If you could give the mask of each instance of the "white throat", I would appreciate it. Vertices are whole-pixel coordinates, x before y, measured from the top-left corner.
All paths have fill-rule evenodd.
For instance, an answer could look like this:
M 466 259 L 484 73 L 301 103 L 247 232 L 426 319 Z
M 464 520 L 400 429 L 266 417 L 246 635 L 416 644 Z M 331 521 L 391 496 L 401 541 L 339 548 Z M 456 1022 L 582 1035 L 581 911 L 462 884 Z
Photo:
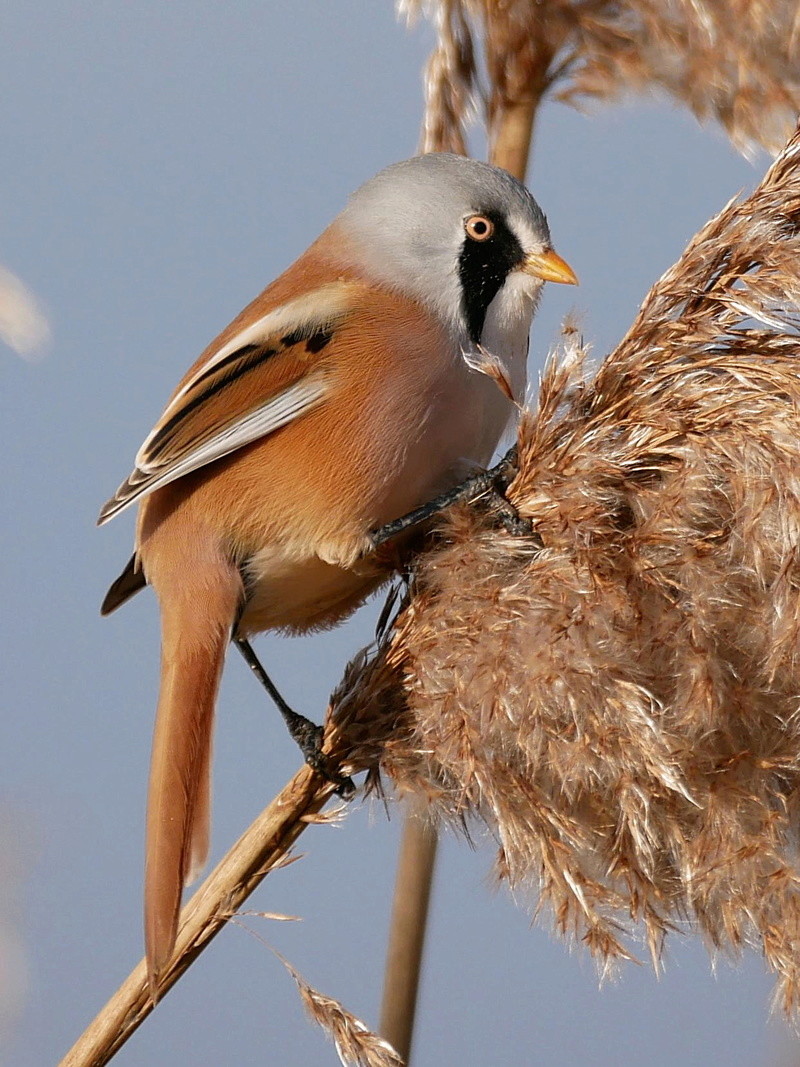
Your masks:
M 520 404 L 524 403 L 527 380 L 527 359 L 531 324 L 542 288 L 541 284 L 533 284 L 530 277 L 518 272 L 512 272 L 487 309 L 481 341 L 483 347 L 503 361 L 507 371 L 515 400 Z

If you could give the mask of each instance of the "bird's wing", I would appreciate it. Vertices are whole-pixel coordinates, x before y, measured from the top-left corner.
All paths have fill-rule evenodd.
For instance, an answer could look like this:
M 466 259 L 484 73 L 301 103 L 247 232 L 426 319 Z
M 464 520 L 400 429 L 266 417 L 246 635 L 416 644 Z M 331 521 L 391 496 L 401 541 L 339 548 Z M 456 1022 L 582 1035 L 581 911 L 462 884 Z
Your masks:
M 147 580 L 139 564 L 136 553 L 129 560 L 120 576 L 114 581 L 106 594 L 101 607 L 100 615 L 105 616 L 111 613 L 146 586 Z
M 134 471 L 99 512 L 99 526 L 137 499 L 272 432 L 323 402 L 331 387 L 325 349 L 351 310 L 354 285 L 340 280 L 321 287 L 276 308 L 242 328 L 199 361 L 181 385 L 136 456 Z

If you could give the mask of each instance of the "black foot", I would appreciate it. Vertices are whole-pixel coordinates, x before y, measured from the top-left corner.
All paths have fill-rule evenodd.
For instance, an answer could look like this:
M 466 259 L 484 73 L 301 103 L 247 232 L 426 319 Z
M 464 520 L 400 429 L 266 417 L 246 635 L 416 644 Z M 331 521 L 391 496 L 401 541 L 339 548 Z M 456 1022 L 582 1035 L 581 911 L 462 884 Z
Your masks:
M 507 453 L 500 462 L 488 470 L 470 478 L 458 486 L 395 520 L 371 532 L 370 537 L 374 549 L 406 530 L 420 524 L 455 503 L 461 502 L 472 503 L 481 498 L 486 498 L 497 506 L 498 518 L 506 530 L 514 536 L 528 535 L 533 531 L 530 521 L 520 517 L 516 509 L 504 496 L 504 492 L 518 471 L 516 444 Z
M 307 764 L 328 781 L 335 785 L 335 792 L 344 799 L 354 795 L 356 788 L 352 779 L 331 769 L 329 758 L 321 751 L 324 734 L 323 728 L 295 711 L 289 706 L 266 673 L 249 642 L 243 638 L 233 638 L 235 643 L 248 665 L 272 698 L 282 715 L 290 735 L 299 747 Z
M 515 443 L 493 469 L 492 467 L 487 473 L 492 475 L 495 487 L 502 492 L 508 487 L 516 476 L 519 470 L 518 455 L 518 447 Z
M 495 513 L 500 523 L 509 534 L 516 537 L 529 536 L 533 533 L 533 524 L 530 519 L 522 517 L 512 503 L 499 490 L 492 490 L 489 495 Z
M 352 779 L 332 770 L 328 758 L 322 751 L 324 732 L 323 728 L 307 718 L 288 708 L 280 708 L 290 734 L 300 749 L 308 765 L 324 778 L 336 786 L 335 792 L 344 799 L 354 795 L 356 788 Z

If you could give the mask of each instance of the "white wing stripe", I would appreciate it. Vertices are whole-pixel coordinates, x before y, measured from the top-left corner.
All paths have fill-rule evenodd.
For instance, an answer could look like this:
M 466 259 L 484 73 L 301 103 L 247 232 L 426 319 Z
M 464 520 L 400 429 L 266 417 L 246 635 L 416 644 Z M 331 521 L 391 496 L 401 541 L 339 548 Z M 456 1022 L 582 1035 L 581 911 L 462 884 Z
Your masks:
M 309 375 L 282 391 L 260 407 L 255 409 L 246 416 L 217 434 L 164 471 L 163 475 L 143 484 L 142 490 L 132 495 L 118 511 L 122 511 L 136 500 L 197 469 L 229 454 L 252 442 L 268 435 L 319 404 L 329 391 L 329 375 L 323 372 Z M 148 468 L 144 466 L 143 473 L 148 473 Z
M 206 360 L 193 376 L 177 393 L 162 416 L 162 420 L 167 418 L 169 413 L 176 404 L 194 385 L 198 378 L 239 348 L 267 341 L 273 338 L 283 336 L 312 323 L 321 326 L 329 324 L 343 315 L 348 309 L 352 285 L 338 281 L 321 287 L 273 310 L 239 332 Z

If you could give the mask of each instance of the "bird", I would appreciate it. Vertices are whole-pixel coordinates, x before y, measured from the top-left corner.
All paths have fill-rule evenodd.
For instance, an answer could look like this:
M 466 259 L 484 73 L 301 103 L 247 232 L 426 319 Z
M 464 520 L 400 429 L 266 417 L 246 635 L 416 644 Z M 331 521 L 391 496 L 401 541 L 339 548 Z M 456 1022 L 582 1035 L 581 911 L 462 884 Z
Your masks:
M 327 229 L 223 330 L 184 375 L 136 457 L 133 471 L 99 513 L 98 525 L 139 501 L 133 557 L 102 603 L 107 615 L 148 583 L 156 592 L 161 616 L 161 672 L 148 787 L 143 921 L 149 980 L 154 999 L 174 949 L 182 891 L 200 872 L 209 852 L 211 752 L 215 704 L 227 646 L 233 638 L 244 648 L 252 635 L 270 630 L 299 633 L 335 625 L 361 604 L 391 574 L 392 560 L 375 551 L 370 533 L 446 491 L 489 462 L 525 388 L 530 326 L 544 282 L 578 283 L 570 266 L 553 249 L 546 217 L 526 187 L 511 175 L 487 163 L 448 153 L 429 153 L 390 165 L 357 189 Z M 505 387 L 497 388 L 497 367 Z

